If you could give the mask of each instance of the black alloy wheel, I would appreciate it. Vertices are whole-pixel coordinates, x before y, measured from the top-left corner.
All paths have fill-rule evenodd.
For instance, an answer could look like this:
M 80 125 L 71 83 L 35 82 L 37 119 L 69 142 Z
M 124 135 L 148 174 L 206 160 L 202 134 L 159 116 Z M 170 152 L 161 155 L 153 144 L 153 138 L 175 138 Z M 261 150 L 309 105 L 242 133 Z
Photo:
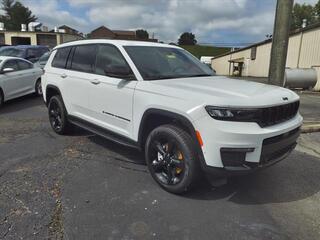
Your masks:
M 153 130 L 148 137 L 146 144 L 146 158 L 149 171 L 154 179 L 161 187 L 170 192 L 178 194 L 185 192 L 192 188 L 196 183 L 199 178 L 200 169 L 199 164 L 193 141 L 190 135 L 182 129 L 173 125 L 163 125 Z
M 60 96 L 53 96 L 49 101 L 48 109 L 49 119 L 52 129 L 57 133 L 61 135 L 67 133 L 70 129 L 70 125 L 67 118 L 67 114 L 62 100 Z

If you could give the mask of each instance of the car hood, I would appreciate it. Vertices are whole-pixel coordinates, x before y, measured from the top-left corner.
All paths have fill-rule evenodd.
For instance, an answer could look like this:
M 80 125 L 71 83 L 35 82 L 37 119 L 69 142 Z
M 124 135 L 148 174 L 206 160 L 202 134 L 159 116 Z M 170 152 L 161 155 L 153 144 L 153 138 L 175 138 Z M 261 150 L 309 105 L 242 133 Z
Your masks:
M 220 106 L 240 106 L 244 107 L 277 105 L 298 100 L 299 96 L 292 91 L 281 87 L 248 81 L 235 79 L 219 76 L 214 76 L 210 77 L 206 77 L 184 78 L 163 80 L 151 81 L 149 83 L 150 89 L 162 94 L 175 98 L 193 101 L 198 101 L 204 104 L 210 104 Z

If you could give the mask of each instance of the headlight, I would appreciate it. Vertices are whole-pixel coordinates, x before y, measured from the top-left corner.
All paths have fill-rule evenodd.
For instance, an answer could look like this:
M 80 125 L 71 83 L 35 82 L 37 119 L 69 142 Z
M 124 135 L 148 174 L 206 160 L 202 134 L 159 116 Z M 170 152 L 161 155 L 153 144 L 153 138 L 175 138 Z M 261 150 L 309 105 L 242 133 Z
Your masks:
M 223 107 L 207 106 L 205 108 L 209 115 L 213 118 L 219 120 L 230 121 L 251 122 L 255 122 L 259 120 L 261 115 L 261 109 L 240 109 Z

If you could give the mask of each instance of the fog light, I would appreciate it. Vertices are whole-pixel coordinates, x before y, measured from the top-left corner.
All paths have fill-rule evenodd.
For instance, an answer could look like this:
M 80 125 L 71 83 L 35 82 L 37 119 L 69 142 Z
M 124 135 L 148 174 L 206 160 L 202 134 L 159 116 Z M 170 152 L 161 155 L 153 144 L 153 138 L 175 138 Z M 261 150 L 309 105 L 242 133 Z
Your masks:
M 247 152 L 253 152 L 254 150 L 254 148 L 221 148 L 220 150 L 222 162 L 223 162 L 224 167 L 236 167 L 241 166 L 245 163 L 246 155 Z

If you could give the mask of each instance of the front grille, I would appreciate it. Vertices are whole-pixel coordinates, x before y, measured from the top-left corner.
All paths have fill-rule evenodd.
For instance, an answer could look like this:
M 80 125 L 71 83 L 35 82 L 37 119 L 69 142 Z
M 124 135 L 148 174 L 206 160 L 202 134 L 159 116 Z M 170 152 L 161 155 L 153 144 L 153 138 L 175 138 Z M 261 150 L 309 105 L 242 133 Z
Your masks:
M 299 101 L 283 105 L 270 107 L 266 108 L 263 108 L 261 112 L 261 116 L 258 122 L 258 123 L 261 127 L 265 127 L 277 124 L 288 120 L 292 118 L 297 114 L 299 107 Z
M 286 156 L 292 150 L 293 150 L 296 145 L 296 141 L 300 134 L 300 128 L 296 128 L 286 133 L 269 138 L 263 140 L 262 150 L 261 155 L 260 161 L 260 165 L 263 165 Z

